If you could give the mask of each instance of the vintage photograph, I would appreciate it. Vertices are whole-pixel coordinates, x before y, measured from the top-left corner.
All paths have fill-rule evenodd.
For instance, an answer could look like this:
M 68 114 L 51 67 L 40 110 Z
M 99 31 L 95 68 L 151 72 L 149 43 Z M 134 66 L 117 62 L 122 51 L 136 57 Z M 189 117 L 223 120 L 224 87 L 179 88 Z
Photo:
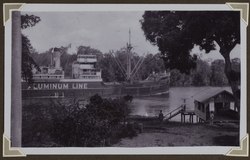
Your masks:
M 49 12 L 35 12 L 17 11 L 12 13 L 12 34 L 12 38 L 21 37 L 19 41 L 15 41 L 21 48 L 21 102 L 22 110 L 21 147 L 165 147 L 224 146 L 240 146 L 240 139 L 241 61 L 240 11 L 179 11 L 146 10 L 141 11 Z

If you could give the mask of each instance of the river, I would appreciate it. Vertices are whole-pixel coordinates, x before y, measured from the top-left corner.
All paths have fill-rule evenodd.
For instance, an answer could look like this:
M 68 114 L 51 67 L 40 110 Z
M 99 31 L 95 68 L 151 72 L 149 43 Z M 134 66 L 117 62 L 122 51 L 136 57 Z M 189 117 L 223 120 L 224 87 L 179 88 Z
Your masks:
M 207 92 L 205 91 L 212 88 L 216 89 L 218 89 L 222 88 L 231 91 L 230 87 L 214 87 L 207 86 L 203 87 L 171 87 L 169 91 L 169 96 L 164 96 L 146 97 L 134 98 L 131 105 L 131 115 L 150 116 L 158 116 L 158 115 L 161 109 L 164 115 L 177 108 L 184 103 L 184 98 L 186 102 L 186 106 L 187 110 L 194 110 L 194 100 L 195 96 L 196 96 L 203 92 Z M 179 115 L 170 120 L 175 121 L 180 121 L 180 115 Z

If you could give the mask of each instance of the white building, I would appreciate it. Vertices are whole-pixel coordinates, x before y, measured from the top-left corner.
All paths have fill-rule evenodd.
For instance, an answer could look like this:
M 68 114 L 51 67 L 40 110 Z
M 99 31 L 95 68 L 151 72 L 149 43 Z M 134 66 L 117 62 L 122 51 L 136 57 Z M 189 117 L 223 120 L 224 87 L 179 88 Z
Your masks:
M 75 79 L 81 79 L 89 81 L 102 81 L 101 75 L 101 71 L 100 69 L 96 69 L 97 58 L 96 55 L 88 54 L 84 55 L 82 54 L 78 54 L 77 57 L 77 61 L 75 61 L 72 65 L 72 78 Z

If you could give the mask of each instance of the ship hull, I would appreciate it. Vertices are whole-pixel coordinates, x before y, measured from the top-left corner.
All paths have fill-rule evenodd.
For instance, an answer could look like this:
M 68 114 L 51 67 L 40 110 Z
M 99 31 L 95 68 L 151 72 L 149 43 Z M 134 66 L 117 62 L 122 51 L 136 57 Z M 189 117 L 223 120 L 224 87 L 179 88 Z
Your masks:
M 64 97 L 75 98 L 88 98 L 96 94 L 97 94 L 103 97 L 116 97 L 120 96 L 131 95 L 135 97 L 146 96 L 157 95 L 168 94 L 169 86 L 167 83 L 152 83 L 132 85 L 121 84 L 117 85 L 107 85 L 101 82 L 35 82 L 31 85 L 29 85 L 25 82 L 23 82 L 22 87 L 22 99 L 33 98 L 60 98 Z

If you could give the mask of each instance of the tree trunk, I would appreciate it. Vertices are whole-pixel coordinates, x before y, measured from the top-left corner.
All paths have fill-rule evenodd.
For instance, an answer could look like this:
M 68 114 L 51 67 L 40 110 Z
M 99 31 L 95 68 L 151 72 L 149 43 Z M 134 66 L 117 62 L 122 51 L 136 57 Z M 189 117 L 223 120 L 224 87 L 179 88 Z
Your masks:
M 225 73 L 232 90 L 235 101 L 235 107 L 237 108 L 238 112 L 238 119 L 240 116 L 240 90 L 238 86 L 239 79 L 236 77 L 234 76 L 238 76 L 234 73 L 236 72 L 232 69 L 231 63 L 230 56 L 229 57 L 230 52 L 226 54 L 223 54 L 223 56 L 225 59 Z

